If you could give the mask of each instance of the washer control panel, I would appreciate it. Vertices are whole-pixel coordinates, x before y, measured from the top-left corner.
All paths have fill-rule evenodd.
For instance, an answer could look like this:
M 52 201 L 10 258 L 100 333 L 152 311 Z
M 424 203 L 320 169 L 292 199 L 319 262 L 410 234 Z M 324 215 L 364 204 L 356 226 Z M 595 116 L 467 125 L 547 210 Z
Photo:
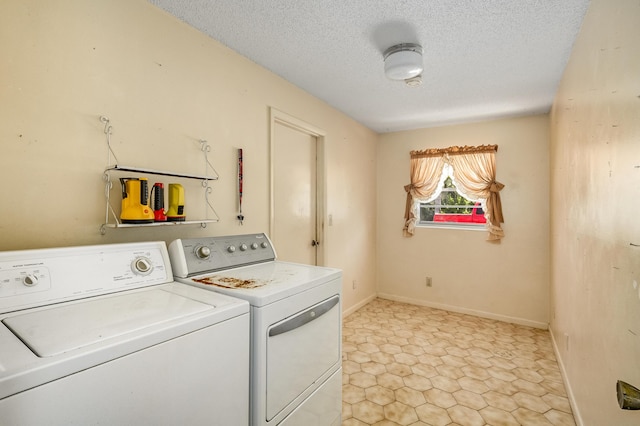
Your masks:
M 275 260 L 276 256 L 275 250 L 269 238 L 263 233 L 251 234 L 217 237 L 182 239 L 175 240 L 169 246 L 169 254 L 175 276 L 183 278 L 207 272 L 215 271 Z
M 110 244 L 106 245 L 0 252 L 0 313 L 103 294 L 174 281 L 165 242 L 144 243 Z
M 10 269 L 0 269 L 0 297 L 4 297 L 16 294 L 27 294 L 46 290 L 50 288 L 51 284 L 49 271 L 47 267 L 42 265 L 20 265 L 19 267 Z

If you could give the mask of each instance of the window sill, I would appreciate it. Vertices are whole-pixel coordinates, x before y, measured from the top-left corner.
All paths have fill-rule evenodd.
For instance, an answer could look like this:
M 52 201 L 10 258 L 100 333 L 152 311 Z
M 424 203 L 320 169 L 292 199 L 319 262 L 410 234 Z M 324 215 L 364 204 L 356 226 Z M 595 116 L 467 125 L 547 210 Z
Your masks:
M 415 228 L 432 229 L 439 229 L 458 230 L 481 231 L 487 231 L 485 224 L 477 225 L 467 225 L 458 223 L 454 224 L 453 223 L 449 224 L 445 223 L 418 223 Z

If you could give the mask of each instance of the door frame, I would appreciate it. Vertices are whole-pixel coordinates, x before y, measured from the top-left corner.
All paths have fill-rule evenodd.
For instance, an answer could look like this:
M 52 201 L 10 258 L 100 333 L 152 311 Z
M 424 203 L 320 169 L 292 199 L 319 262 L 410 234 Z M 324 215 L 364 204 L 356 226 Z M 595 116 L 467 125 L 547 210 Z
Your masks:
M 269 234 L 273 235 L 275 224 L 275 217 L 274 179 L 275 169 L 274 165 L 275 145 L 275 128 L 276 124 L 286 126 L 314 137 L 316 138 L 316 238 L 320 243 L 316 250 L 316 264 L 320 266 L 324 266 L 326 242 L 324 229 L 325 217 L 326 196 L 325 143 L 326 132 L 325 131 L 306 122 L 270 106 L 269 173 Z

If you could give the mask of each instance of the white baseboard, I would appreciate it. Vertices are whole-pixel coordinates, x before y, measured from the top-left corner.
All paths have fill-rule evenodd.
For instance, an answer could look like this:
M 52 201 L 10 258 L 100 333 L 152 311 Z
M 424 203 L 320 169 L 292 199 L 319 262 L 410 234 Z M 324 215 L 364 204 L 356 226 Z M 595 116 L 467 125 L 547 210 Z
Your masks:
M 498 314 L 470 309 L 449 305 L 436 303 L 398 296 L 386 294 L 378 293 L 377 297 L 390 300 L 411 304 L 423 306 L 454 312 L 476 316 L 511 323 L 547 330 L 549 328 L 547 323 L 529 320 L 524 318 L 512 317 Z
M 577 405 L 572 388 L 567 375 L 566 370 L 558 349 L 557 342 L 553 333 L 551 327 L 549 330 L 550 332 L 552 344 L 557 362 L 559 366 L 564 385 L 573 414 L 575 422 L 577 426 L 583 426 L 584 424 L 581 417 L 580 412 Z
M 344 311 L 343 312 L 343 318 L 347 316 L 356 311 L 362 307 L 366 305 L 376 298 L 377 296 L 375 293 L 367 298 L 355 305 Z

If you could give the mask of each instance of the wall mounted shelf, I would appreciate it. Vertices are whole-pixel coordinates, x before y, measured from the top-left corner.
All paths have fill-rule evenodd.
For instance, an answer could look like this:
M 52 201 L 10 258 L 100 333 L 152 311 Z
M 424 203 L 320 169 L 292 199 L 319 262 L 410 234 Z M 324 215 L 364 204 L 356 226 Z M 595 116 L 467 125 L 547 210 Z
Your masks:
M 193 174 L 176 173 L 172 172 L 129 166 L 114 165 L 106 168 L 104 172 L 111 171 L 116 171 L 131 172 L 139 174 L 149 174 L 167 176 L 190 179 L 194 179 L 203 180 L 209 181 L 218 180 L 218 176 L 212 176 Z
M 210 152 L 210 147 L 206 140 L 199 140 L 205 161 L 205 174 L 178 173 L 174 172 L 133 166 L 128 166 L 118 165 L 116 156 L 111 146 L 110 139 L 112 128 L 110 121 L 107 117 L 101 115 L 100 120 L 105 125 L 104 129 L 108 150 L 108 160 L 103 175 L 103 179 L 105 182 L 105 193 L 106 203 L 105 222 L 101 225 L 100 230 L 101 234 L 105 235 L 107 228 L 136 228 L 165 226 L 188 225 L 199 225 L 204 228 L 209 223 L 215 223 L 219 221 L 219 218 L 209 199 L 212 189 L 209 184 L 212 181 L 218 180 L 218 175 L 208 159 L 208 152 Z M 122 172 L 132 173 L 142 175 L 150 174 L 155 175 L 172 177 L 191 180 L 200 180 L 204 193 L 205 210 L 207 213 L 207 217 L 196 220 L 158 222 L 139 224 L 122 223 L 118 215 L 111 205 L 111 191 L 113 184 L 111 174 Z M 214 218 L 208 217 L 210 212 L 216 217 Z M 116 164 L 112 164 L 112 156 Z

